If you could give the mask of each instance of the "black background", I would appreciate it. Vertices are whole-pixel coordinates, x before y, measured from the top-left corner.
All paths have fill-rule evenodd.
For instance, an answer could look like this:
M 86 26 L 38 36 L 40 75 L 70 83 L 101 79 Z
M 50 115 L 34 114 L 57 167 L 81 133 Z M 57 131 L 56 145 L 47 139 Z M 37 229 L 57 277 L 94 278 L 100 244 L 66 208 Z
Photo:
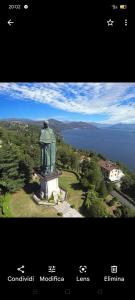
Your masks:
M 135 53 L 133 37 L 134 35 L 134 26 L 131 9 L 129 15 L 131 21 L 128 32 L 123 32 L 115 31 L 109 32 L 105 30 L 102 20 L 107 12 L 105 1 L 95 1 L 89 5 L 83 1 L 83 3 L 58 2 L 50 2 L 45 4 L 40 1 L 27 1 L 27 3 L 32 3 L 32 13 L 24 17 L 22 16 L 18 22 L 18 26 L 11 27 L 1 26 L 1 38 L 0 55 L 1 59 L 0 72 L 0 81 L 72 81 L 76 82 L 81 81 L 134 81 Z M 131 273 L 134 269 L 134 231 L 135 219 L 84 219 L 80 220 L 68 219 L 31 219 L 0 219 L 1 235 L 0 233 L 1 241 L 0 253 L 1 261 L 1 280 L 4 294 L 11 293 L 3 279 L 9 271 L 23 264 L 32 269 L 33 267 L 33 272 L 39 271 L 41 266 L 52 264 L 58 265 L 67 275 L 69 282 L 65 288 L 74 289 L 70 281 L 75 266 L 84 264 L 88 265 L 97 276 L 110 265 L 114 264 L 119 265 L 125 274 L 128 274 L 128 283 L 124 289 L 118 289 L 115 294 L 115 289 L 108 290 L 104 289 L 103 283 L 97 279 L 96 292 L 99 288 L 103 288 L 103 297 L 108 296 L 110 297 L 114 291 L 115 295 L 131 294 L 134 283 L 134 279 Z M 89 299 L 89 292 L 82 291 L 84 299 Z M 6 9 L 1 15 L 2 20 L 11 16 L 6 16 Z M 27 290 L 27 295 L 32 296 L 32 290 Z M 17 295 L 21 296 L 24 291 L 19 290 Z M 94 291 L 92 298 L 99 297 Z M 78 293 L 77 289 L 74 290 L 74 297 Z M 58 295 L 62 295 L 64 290 L 60 290 Z M 14 20 L 19 20 L 17 14 Z

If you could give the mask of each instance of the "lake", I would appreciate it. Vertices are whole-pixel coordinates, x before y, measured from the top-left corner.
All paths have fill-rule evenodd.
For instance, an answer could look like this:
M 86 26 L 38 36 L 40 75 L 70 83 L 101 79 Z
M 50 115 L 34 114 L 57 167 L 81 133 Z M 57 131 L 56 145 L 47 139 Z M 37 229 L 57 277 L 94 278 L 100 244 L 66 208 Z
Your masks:
M 118 160 L 122 162 L 127 165 L 130 170 L 135 171 L 135 132 L 131 131 L 118 130 L 110 129 L 82 129 L 74 128 L 76 129 L 71 129 L 62 131 L 62 134 L 64 138 L 65 142 L 69 143 L 74 147 L 79 149 L 80 148 L 96 151 L 98 153 L 100 153 L 108 159 L 110 159 L 116 161 Z

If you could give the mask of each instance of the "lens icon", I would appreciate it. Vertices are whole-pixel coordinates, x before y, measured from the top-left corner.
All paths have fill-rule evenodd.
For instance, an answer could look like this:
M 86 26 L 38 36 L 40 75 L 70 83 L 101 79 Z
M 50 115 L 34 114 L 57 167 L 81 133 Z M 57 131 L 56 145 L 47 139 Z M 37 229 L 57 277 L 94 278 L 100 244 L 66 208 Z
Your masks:
M 24 5 L 24 9 L 28 9 L 28 5 Z

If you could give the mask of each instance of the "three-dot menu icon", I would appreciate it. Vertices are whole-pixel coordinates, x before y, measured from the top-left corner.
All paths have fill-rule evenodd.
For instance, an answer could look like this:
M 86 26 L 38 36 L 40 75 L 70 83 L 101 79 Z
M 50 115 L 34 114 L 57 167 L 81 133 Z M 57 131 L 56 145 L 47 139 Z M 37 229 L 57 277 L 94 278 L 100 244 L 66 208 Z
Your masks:
M 128 24 L 128 20 L 126 18 L 125 20 L 125 26 L 129 25 Z

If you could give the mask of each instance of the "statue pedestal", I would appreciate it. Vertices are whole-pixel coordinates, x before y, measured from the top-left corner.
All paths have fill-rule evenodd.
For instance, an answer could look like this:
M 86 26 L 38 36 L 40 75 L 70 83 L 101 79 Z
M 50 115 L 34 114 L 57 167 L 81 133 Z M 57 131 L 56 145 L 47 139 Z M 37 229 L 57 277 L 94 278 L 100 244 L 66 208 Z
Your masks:
M 40 190 L 41 198 L 44 199 L 44 197 L 47 201 L 48 200 L 53 196 L 55 203 L 57 203 L 58 199 L 59 194 L 60 196 L 60 189 L 58 183 L 58 175 L 54 175 L 50 176 L 44 176 L 46 177 L 40 176 L 40 183 L 41 187 Z

